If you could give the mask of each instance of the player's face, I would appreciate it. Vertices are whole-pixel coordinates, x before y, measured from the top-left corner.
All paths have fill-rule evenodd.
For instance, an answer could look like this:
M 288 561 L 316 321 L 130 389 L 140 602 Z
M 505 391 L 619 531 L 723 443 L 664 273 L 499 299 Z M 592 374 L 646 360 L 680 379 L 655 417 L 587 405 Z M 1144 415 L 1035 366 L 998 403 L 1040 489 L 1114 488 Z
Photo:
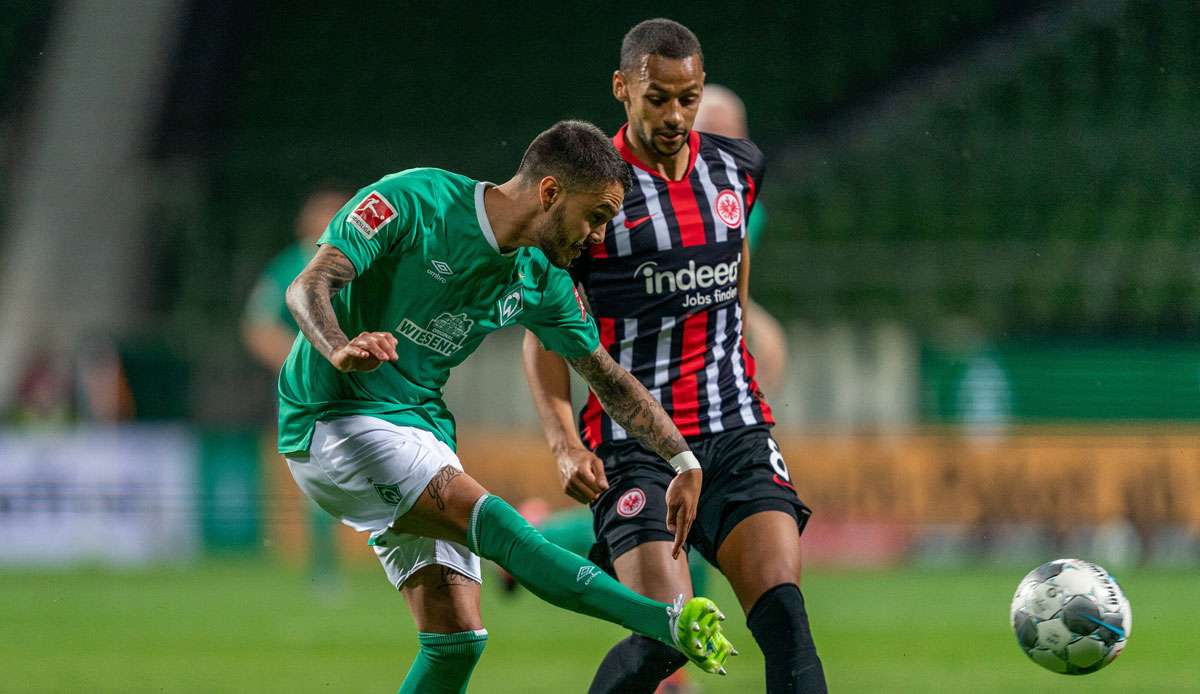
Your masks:
M 614 94 L 625 106 L 630 130 L 644 147 L 665 159 L 677 155 L 686 143 L 695 119 L 703 91 L 704 73 L 699 55 L 681 59 L 671 59 L 653 55 L 646 55 L 637 70 L 628 72 L 617 71 L 614 75 Z
M 624 190 L 620 184 L 613 182 L 603 189 L 592 191 L 565 192 L 560 194 L 548 210 L 538 235 L 540 248 L 555 267 L 566 268 L 581 254 L 588 244 L 603 242 L 606 225 L 619 211 L 624 198 Z

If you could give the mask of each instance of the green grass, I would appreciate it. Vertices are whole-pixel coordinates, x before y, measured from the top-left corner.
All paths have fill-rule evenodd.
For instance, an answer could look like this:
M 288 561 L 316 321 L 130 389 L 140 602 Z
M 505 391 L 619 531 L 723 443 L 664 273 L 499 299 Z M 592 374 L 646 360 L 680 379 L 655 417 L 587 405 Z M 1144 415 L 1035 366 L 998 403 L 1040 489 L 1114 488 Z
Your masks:
M 338 599 L 321 598 L 303 576 L 265 561 L 208 562 L 188 569 L 143 571 L 0 572 L 0 692 L 394 692 L 415 652 L 414 630 L 401 598 L 391 591 L 378 568 L 350 569 Z M 1005 621 L 1011 593 L 1024 570 L 816 572 L 806 578 L 805 591 L 832 692 L 862 692 L 1200 692 L 1197 626 L 1200 622 L 1200 580 L 1194 572 L 1129 572 L 1121 577 L 1134 609 L 1134 629 L 1128 649 L 1111 667 L 1087 677 L 1071 678 L 1045 672 L 1021 655 Z M 492 581 L 484 590 L 484 612 L 491 639 L 473 681 L 472 692 L 517 694 L 583 692 L 603 651 L 623 635 L 620 629 L 545 606 L 526 592 L 507 600 Z M 741 619 L 730 616 L 730 635 L 744 655 L 734 661 L 727 679 L 694 673 L 704 692 L 762 692 L 761 658 Z M 731 616 L 737 605 L 721 580 L 713 595 Z

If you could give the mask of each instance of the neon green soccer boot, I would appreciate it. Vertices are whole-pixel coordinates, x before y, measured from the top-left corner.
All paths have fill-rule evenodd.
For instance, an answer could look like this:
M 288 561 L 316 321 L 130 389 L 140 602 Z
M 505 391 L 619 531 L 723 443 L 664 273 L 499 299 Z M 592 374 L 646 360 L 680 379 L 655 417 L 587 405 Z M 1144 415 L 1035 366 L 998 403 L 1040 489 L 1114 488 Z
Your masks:
M 675 600 L 672 607 L 668 609 L 672 635 L 676 648 L 702 669 L 713 674 L 726 675 L 724 664 L 729 655 L 739 655 L 737 651 L 724 635 L 720 623 L 726 617 L 710 599 L 696 596 L 685 603 L 681 594 Z

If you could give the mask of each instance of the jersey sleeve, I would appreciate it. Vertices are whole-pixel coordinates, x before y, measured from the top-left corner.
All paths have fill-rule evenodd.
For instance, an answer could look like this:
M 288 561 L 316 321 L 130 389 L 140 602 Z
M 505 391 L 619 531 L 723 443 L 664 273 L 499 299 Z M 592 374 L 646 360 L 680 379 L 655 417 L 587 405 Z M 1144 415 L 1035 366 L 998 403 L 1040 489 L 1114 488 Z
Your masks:
M 743 141 L 748 145 L 747 167 L 750 175 L 754 181 L 758 192 L 760 192 L 767 172 L 767 164 L 765 156 L 758 147 L 748 140 Z
M 592 352 L 599 346 L 599 334 L 594 320 L 587 312 L 570 275 L 564 270 L 552 267 L 548 271 L 545 288 L 535 310 L 524 313 L 520 322 L 534 333 L 546 348 L 568 358 L 583 356 Z
M 738 168 L 747 178 L 748 187 L 745 194 L 748 212 L 752 211 L 760 195 L 767 170 L 765 154 L 750 140 L 733 138 L 707 133 L 703 133 L 703 137 L 708 138 L 716 143 L 718 147 L 732 155 Z
M 360 190 L 334 217 L 317 243 L 334 247 L 346 255 L 359 275 L 366 271 L 376 259 L 384 255 L 401 251 L 412 242 L 418 211 L 414 196 L 402 186 L 393 184 L 389 185 L 377 184 Z
M 745 172 L 748 179 L 749 189 L 746 193 L 746 199 L 749 213 L 753 212 L 760 196 L 767 168 L 765 154 L 749 139 L 733 140 L 735 145 L 732 149 L 739 165 Z

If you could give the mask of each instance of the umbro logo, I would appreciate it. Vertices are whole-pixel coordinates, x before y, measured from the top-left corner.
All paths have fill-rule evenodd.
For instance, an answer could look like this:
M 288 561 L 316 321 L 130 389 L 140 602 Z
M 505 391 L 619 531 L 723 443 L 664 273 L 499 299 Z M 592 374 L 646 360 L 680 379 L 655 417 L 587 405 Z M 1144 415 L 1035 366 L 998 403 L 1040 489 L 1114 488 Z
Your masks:
M 586 586 L 590 584 L 594 578 L 600 574 L 600 569 L 593 565 L 585 565 L 580 568 L 577 574 L 577 582 L 582 583 Z
M 427 272 L 431 277 L 444 284 L 447 282 L 446 275 L 452 275 L 454 272 L 448 264 L 439 260 L 431 260 L 432 269 L 428 269 Z

